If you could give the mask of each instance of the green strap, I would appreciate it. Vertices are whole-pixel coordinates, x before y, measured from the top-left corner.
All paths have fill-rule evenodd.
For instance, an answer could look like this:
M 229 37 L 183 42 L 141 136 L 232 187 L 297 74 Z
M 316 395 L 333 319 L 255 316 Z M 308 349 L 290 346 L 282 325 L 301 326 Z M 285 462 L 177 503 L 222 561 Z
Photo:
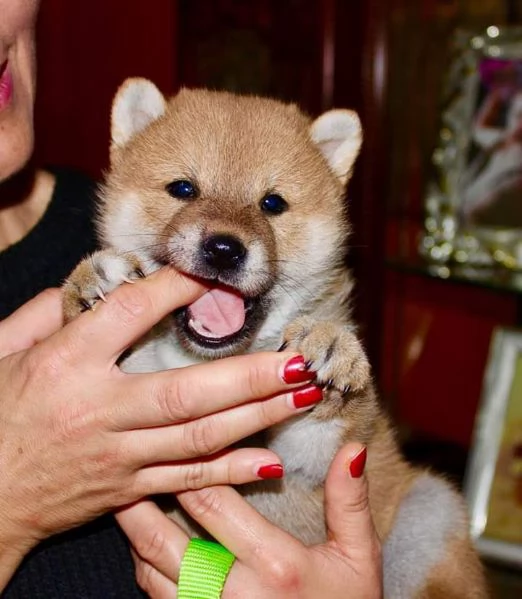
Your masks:
M 180 570 L 177 595 L 178 599 L 220 599 L 226 579 L 235 559 L 234 555 L 221 545 L 216 543 L 193 537 L 189 542 L 181 563 Z

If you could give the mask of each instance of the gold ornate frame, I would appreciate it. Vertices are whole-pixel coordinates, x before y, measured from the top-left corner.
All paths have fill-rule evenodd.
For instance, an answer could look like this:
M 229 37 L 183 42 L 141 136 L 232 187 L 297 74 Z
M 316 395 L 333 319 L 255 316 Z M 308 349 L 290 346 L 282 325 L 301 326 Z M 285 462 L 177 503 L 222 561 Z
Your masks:
M 470 145 L 472 141 L 472 125 L 476 114 L 480 84 L 478 67 L 481 59 L 490 58 L 522 61 L 522 28 L 489 26 L 483 33 L 477 34 L 459 30 L 455 35 L 453 44 L 454 54 L 447 76 L 443 92 L 441 122 L 437 144 L 432 156 L 433 175 L 427 188 L 425 200 L 425 231 L 420 244 L 420 254 L 430 261 L 441 264 L 454 263 L 489 267 L 497 265 L 511 269 L 522 270 L 522 228 L 478 226 L 464 226 L 460 216 L 462 205 L 462 181 L 469 158 Z

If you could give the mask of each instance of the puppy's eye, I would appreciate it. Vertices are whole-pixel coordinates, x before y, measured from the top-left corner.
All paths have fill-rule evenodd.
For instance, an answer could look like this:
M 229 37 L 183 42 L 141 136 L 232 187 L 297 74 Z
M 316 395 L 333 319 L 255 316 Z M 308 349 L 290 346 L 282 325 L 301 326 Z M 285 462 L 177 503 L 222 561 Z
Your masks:
M 194 184 L 187 180 L 176 180 L 166 185 L 165 189 L 172 197 L 180 199 L 192 199 L 198 196 L 198 190 Z
M 265 212 L 270 214 L 277 215 L 282 213 L 288 209 L 288 204 L 280 195 L 276 194 L 268 194 L 261 200 L 260 205 L 261 209 Z

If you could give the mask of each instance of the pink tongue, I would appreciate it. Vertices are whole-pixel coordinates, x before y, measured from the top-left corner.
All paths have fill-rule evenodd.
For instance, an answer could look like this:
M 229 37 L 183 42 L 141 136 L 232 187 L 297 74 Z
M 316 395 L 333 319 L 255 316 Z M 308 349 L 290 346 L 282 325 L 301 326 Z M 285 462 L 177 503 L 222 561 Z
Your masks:
M 196 327 L 199 333 L 209 332 L 211 336 L 219 338 L 233 334 L 240 330 L 244 324 L 245 320 L 245 311 L 244 300 L 241 296 L 234 292 L 218 288 L 215 288 L 210 290 L 188 307 L 193 320 L 199 323 Z

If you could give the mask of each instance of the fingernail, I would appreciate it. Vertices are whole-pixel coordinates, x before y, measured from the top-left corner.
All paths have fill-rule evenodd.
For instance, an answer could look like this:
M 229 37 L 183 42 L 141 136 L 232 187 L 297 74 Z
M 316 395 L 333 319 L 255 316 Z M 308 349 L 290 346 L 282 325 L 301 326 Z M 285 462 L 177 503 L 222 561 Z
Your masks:
M 262 466 L 258 469 L 257 474 L 261 479 L 281 479 L 284 475 L 284 470 L 282 464 L 272 464 L 268 465 Z
M 295 391 L 292 394 L 293 403 L 295 407 L 299 409 L 313 406 L 322 400 L 323 395 L 321 389 L 315 385 L 311 385 Z
M 285 364 L 282 376 L 284 382 L 288 384 L 292 384 L 310 381 L 315 378 L 315 373 L 311 372 L 307 370 L 304 358 L 299 355 L 292 358 Z
M 350 474 L 352 478 L 360 478 L 364 472 L 367 456 L 367 450 L 364 446 L 352 459 L 350 462 L 349 467 Z

